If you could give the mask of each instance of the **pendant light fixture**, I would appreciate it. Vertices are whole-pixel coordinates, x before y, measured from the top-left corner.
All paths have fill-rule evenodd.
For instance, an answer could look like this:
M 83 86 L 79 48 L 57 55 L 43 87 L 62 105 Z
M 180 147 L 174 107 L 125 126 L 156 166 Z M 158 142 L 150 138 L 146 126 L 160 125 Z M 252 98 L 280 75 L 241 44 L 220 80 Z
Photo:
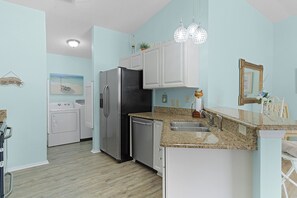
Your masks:
M 188 32 L 189 38 L 193 38 L 193 36 L 195 32 L 195 31 L 198 27 L 198 26 L 195 22 L 194 16 L 193 19 L 192 23 L 188 26 L 187 30 Z
M 195 23 L 195 19 L 194 15 L 195 11 L 194 9 L 196 6 L 194 5 L 194 1 L 196 0 L 193 0 L 193 18 L 192 23 L 188 26 L 187 30 L 183 25 L 182 21 L 181 19 L 180 26 L 175 30 L 174 37 L 175 41 L 178 43 L 186 42 L 188 38 L 192 39 L 193 43 L 196 44 L 201 44 L 207 41 L 207 31 L 199 24 L 199 25 Z M 199 9 L 201 12 L 200 4 L 200 0 L 198 0 L 198 5 Z M 198 18 L 200 19 L 200 12 L 198 14 Z
M 185 29 L 181 18 L 180 25 L 175 31 L 174 34 L 174 38 L 177 43 L 181 43 L 186 41 L 188 38 L 188 32 L 186 28 Z
M 207 38 L 208 34 L 207 36 L 207 31 L 202 27 L 199 25 L 197 29 L 195 31 L 192 38 L 194 44 L 201 44 L 206 42 Z

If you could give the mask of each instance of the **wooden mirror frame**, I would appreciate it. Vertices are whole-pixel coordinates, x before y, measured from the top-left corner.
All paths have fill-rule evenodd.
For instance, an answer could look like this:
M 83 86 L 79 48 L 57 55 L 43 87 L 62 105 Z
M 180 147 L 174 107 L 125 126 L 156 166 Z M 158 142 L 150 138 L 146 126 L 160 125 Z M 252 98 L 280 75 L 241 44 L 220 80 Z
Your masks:
M 238 104 L 241 105 L 252 103 L 260 103 L 260 101 L 258 99 L 254 98 L 250 98 L 244 97 L 244 71 L 245 69 L 249 69 L 259 71 L 259 90 L 260 92 L 263 88 L 263 65 L 258 65 L 248 62 L 243 59 L 240 59 L 240 88 L 239 93 Z

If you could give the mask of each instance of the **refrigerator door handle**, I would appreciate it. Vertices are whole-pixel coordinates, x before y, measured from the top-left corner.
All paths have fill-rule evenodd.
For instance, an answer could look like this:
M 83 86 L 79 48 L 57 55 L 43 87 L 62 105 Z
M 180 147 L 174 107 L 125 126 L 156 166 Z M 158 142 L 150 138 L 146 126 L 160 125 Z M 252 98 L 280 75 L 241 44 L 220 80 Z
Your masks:
M 106 87 L 106 94 L 107 92 L 106 96 L 107 100 L 106 99 L 107 106 L 106 104 L 107 109 L 106 113 L 107 117 L 106 115 L 107 118 L 110 114 L 110 92 L 108 84 Z
M 105 117 L 107 117 L 106 106 L 107 106 L 106 102 L 107 104 L 107 96 L 106 92 L 107 86 L 108 85 L 104 86 L 103 93 L 103 113 Z

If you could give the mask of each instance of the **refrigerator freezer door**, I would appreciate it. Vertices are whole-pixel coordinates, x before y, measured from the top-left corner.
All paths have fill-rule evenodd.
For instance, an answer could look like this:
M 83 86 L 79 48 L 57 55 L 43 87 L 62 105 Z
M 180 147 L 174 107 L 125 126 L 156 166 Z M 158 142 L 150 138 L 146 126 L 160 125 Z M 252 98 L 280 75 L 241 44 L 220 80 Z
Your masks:
M 142 75 L 143 75 L 142 71 L 127 70 L 123 69 L 122 72 L 122 103 L 122 110 L 121 108 L 122 114 L 124 114 L 142 112 L 151 112 L 152 96 L 152 91 L 150 90 L 146 90 L 142 89 L 143 82 L 142 81 Z
M 106 106 L 107 111 L 106 111 L 108 116 L 107 119 L 107 153 L 114 157 L 115 159 L 120 160 L 121 160 L 121 69 L 117 68 L 117 69 L 110 70 L 106 72 L 107 85 L 106 92 L 107 103 Z
M 105 97 L 106 93 L 106 72 L 100 72 L 100 80 L 99 84 L 100 90 L 100 117 L 100 149 L 105 152 L 107 152 L 107 119 L 105 116 L 105 106 L 106 100 L 105 102 L 106 96 Z

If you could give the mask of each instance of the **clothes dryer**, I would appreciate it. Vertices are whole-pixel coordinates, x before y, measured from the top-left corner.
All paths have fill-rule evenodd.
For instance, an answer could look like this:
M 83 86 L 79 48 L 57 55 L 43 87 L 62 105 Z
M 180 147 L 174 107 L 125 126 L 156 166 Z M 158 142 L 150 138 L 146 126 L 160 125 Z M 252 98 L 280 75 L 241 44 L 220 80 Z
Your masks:
M 50 103 L 49 106 L 49 120 L 48 141 L 48 145 L 49 147 L 54 146 L 71 143 L 78 142 L 80 141 L 80 132 L 79 127 L 80 129 L 79 116 L 79 109 L 75 108 L 74 109 L 74 104 L 70 102 L 60 102 L 56 103 Z

